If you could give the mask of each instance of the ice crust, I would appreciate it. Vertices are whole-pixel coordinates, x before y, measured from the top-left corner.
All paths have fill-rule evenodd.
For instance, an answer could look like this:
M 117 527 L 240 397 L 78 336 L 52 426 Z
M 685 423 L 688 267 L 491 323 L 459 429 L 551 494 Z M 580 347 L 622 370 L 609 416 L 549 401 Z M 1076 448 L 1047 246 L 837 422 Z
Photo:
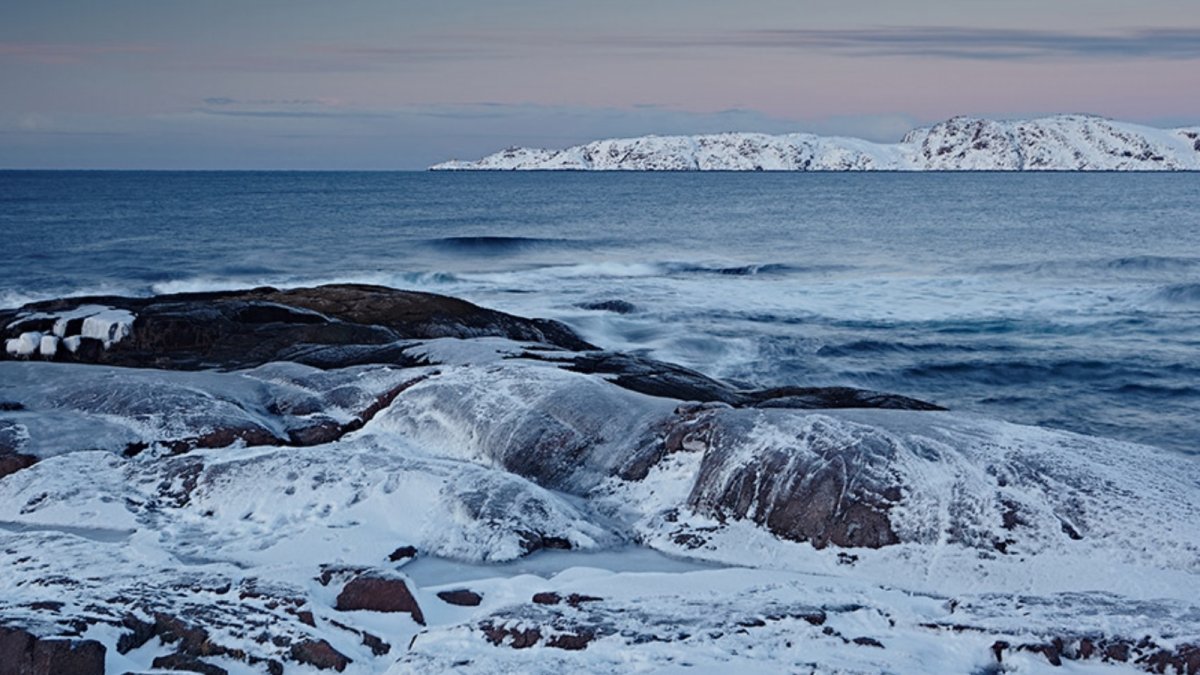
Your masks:
M 363 366 L 329 371 L 283 362 L 239 372 L 170 372 L 17 361 L 0 362 L 0 400 L 20 402 L 20 409 L 0 410 L 0 432 L 13 428 L 14 450 L 41 460 L 0 480 L 0 619 L 55 632 L 75 617 L 97 618 L 87 634 L 107 644 L 112 671 L 143 670 L 174 646 L 156 640 L 123 655 L 115 649 L 122 612 L 160 611 L 209 623 L 212 642 L 287 662 L 288 672 L 317 672 L 294 663 L 285 649 L 254 641 L 251 625 L 258 621 L 290 640 L 321 638 L 352 660 L 345 673 L 636 671 L 980 672 L 994 665 L 993 642 L 1034 643 L 1065 635 L 1144 637 L 1167 647 L 1200 638 L 1200 481 L 1194 460 L 1157 449 L 961 414 L 876 410 L 765 410 L 696 405 L 638 394 L 601 379 L 521 357 L 526 345 L 491 338 L 415 344 L 431 363 L 418 368 Z M 901 542 L 879 548 L 823 548 L 778 536 L 753 515 L 771 503 L 773 492 L 833 468 L 843 473 L 840 500 L 897 487 L 886 516 Z M 431 585 L 411 585 L 428 621 L 424 628 L 407 616 L 334 609 L 338 586 L 319 583 L 323 564 L 394 571 L 406 562 L 389 555 L 412 545 Z M 388 392 L 395 398 L 367 423 L 334 441 L 305 447 L 286 442 L 289 433 L 323 419 L 344 425 Z M 564 546 L 598 555 L 540 574 L 489 565 Z M 756 497 L 743 514 L 707 515 L 695 506 L 751 475 Z M 175 455 L 175 442 L 227 429 L 256 429 L 265 433 Z M 487 641 L 483 626 L 537 628 L 541 640 L 525 650 Z M 1049 667 L 1042 654 L 1016 651 L 1005 656 L 1004 672 L 1040 672 Z M 640 565 L 647 548 L 700 564 L 647 572 Z M 436 593 L 465 587 L 482 595 L 477 607 L 448 606 Z M 548 646 L 552 637 L 590 633 L 586 650 L 569 651 Z M 1129 665 L 1079 660 L 1069 672 L 1122 672 Z M 532 603 L 533 593 L 599 598 L 574 605 Z M 374 655 L 354 630 L 380 635 L 392 646 L 387 656 Z M 317 624 L 300 623 L 281 598 L 299 598 Z M 236 673 L 264 672 L 237 659 L 219 656 L 211 661 Z M 771 471 L 753 469 L 772 455 L 781 458 Z M 35 608 L 46 601 L 65 603 L 56 613 Z

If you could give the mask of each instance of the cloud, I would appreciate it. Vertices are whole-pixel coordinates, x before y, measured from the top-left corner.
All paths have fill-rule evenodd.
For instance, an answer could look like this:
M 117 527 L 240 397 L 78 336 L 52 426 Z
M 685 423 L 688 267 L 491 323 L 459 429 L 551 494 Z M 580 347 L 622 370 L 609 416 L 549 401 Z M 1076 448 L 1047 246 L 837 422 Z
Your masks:
M 46 64 L 75 64 L 90 61 L 101 56 L 156 53 L 162 50 L 158 46 L 143 44 L 89 44 L 0 42 L 0 59 L 13 58 L 30 62 Z
M 1133 30 L 1115 33 L 1075 33 L 1063 31 L 953 27 L 893 27 L 857 29 L 769 29 L 721 33 L 706 38 L 670 39 L 624 37 L 600 39 L 608 44 L 649 48 L 694 48 L 698 47 L 826 51 L 852 57 L 917 57 L 968 60 L 1026 60 L 1055 58 L 1200 60 L 1200 28 L 1156 29 Z

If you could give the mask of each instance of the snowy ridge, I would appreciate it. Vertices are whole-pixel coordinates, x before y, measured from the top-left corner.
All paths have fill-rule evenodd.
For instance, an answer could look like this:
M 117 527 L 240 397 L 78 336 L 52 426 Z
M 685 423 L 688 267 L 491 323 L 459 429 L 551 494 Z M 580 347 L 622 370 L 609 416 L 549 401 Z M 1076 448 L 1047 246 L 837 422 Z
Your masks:
M 687 171 L 858 171 L 879 170 L 902 171 L 1030 170 L 1047 171 L 1200 171 L 1200 127 L 1166 130 L 1087 115 L 1060 115 L 1036 119 L 1006 121 L 960 117 L 909 132 L 899 144 L 881 144 L 853 138 L 792 134 L 729 133 L 692 136 L 652 136 L 597 141 L 561 150 L 510 148 L 475 161 L 454 160 L 431 166 L 431 170 L 580 170 Z

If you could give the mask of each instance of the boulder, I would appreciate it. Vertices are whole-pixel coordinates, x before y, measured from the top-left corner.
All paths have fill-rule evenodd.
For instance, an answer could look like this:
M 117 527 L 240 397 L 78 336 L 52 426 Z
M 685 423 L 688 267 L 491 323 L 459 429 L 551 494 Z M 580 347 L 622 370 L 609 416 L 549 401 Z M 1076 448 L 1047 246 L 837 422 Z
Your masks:
M 422 611 L 403 578 L 379 575 L 369 572 L 356 577 L 346 584 L 337 598 L 335 608 L 340 611 L 352 611 L 361 610 L 392 613 L 397 612 L 409 613 L 417 624 L 425 625 Z
M 277 360 L 309 361 L 326 368 L 373 362 L 405 362 L 397 341 L 449 337 L 465 338 L 491 336 L 542 343 L 575 350 L 594 348 L 557 321 L 521 318 L 445 296 L 359 284 L 342 284 L 286 290 L 263 288 L 241 291 L 163 295 L 146 298 L 109 296 L 55 300 L 29 304 L 17 310 L 0 311 L 0 339 L 14 347 L 0 358 L 29 358 L 41 344 L 42 334 L 33 329 L 57 325 L 56 316 L 68 317 L 87 307 L 99 307 L 109 314 L 135 317 L 132 323 L 112 323 L 121 329 L 101 341 L 89 333 L 86 319 L 78 328 L 83 334 L 71 336 L 71 321 L 61 321 L 65 349 L 57 349 L 46 358 L 65 361 L 186 370 L 246 368 Z M 81 348 L 84 340 L 100 341 L 100 348 Z
M 442 591 L 437 593 L 438 597 L 448 604 L 459 606 L 477 606 L 481 604 L 482 600 L 482 596 L 475 592 L 465 589 L 454 589 L 456 590 Z
M 41 637 L 20 628 L 0 626 L 0 675 L 104 675 L 106 648 L 99 641 L 49 637 Z

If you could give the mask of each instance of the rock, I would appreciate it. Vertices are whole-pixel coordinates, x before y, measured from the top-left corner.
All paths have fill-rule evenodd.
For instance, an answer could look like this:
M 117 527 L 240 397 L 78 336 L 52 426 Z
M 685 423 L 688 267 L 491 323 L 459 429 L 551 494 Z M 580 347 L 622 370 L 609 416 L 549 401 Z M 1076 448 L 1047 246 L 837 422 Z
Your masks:
M 560 357 L 525 352 L 523 358 L 563 362 L 563 367 L 574 372 L 605 375 L 611 381 L 621 387 L 644 394 L 683 401 L 718 402 L 737 407 L 812 409 L 869 408 L 933 411 L 946 409 L 934 404 L 902 396 L 846 387 L 782 387 L 760 390 L 743 390 L 685 367 L 636 355 L 607 352 L 594 352 L 573 356 L 564 361 Z
M 36 457 L 29 455 L 4 451 L 4 447 L 0 446 L 0 479 L 33 465 L 38 461 Z M 4 430 L 0 427 L 0 436 Z M 0 444 L 4 440 L 0 438 Z
M 826 434 L 818 427 L 804 432 L 790 444 L 766 444 L 747 453 L 747 440 L 753 437 L 740 430 L 738 417 L 724 420 L 719 433 L 714 434 L 702 460 L 699 473 L 687 502 L 696 513 L 717 518 L 749 519 L 785 539 L 810 542 L 818 549 L 828 546 L 877 548 L 900 542 L 887 513 L 902 496 L 887 468 L 896 449 L 880 439 L 848 440 L 835 433 Z
M 326 640 L 320 640 L 308 640 L 297 643 L 291 647 L 290 654 L 292 659 L 302 664 L 309 665 L 325 670 L 330 669 L 341 672 L 353 661 L 335 649 Z
M 522 649 L 531 647 L 538 643 L 542 637 L 541 631 L 536 628 L 529 628 L 511 627 L 505 624 L 497 625 L 490 622 L 486 622 L 479 627 L 486 638 L 494 645 L 498 646 L 505 643 L 513 649 Z
M 543 605 L 554 605 L 558 604 L 563 600 L 559 594 L 551 592 L 540 592 L 532 595 L 532 602 Z
M 174 654 L 156 657 L 151 664 L 154 669 L 194 672 L 203 675 L 228 675 L 228 671 L 215 665 L 206 663 L 195 657 L 182 654 Z
M 606 311 L 618 314 L 629 314 L 637 311 L 636 306 L 629 302 L 618 299 L 581 303 L 575 306 L 584 309 L 598 311 Z
M 361 610 L 394 613 L 399 612 L 409 613 L 417 624 L 425 625 L 423 613 L 403 579 L 364 574 L 355 578 L 345 585 L 337 598 L 335 608 L 340 611 L 354 611 Z
M 566 650 L 584 650 L 595 637 L 592 633 L 584 631 L 579 633 L 567 633 L 555 635 L 548 639 L 546 643 L 548 647 L 556 648 Z
M 30 313 L 63 314 L 91 304 L 136 316 L 125 335 L 111 342 L 80 335 L 76 348 L 56 349 L 56 360 L 125 366 L 175 369 L 248 368 L 272 361 L 289 360 L 331 368 L 374 362 L 413 363 L 395 343 L 408 339 L 495 336 L 577 350 L 595 349 L 558 321 L 519 318 L 446 296 L 356 284 L 345 284 L 286 290 L 263 288 L 244 291 L 163 295 L 148 298 L 106 297 L 76 298 L 34 303 L 15 311 L 0 311 L 0 339 L 11 341 L 11 353 L 0 358 L 27 358 L 41 347 L 42 335 L 17 318 Z M 100 345 L 85 345 L 90 339 Z
M 408 560 L 416 557 L 418 550 L 412 546 L 403 546 L 396 549 L 387 557 L 390 562 L 398 562 L 402 560 Z
M 0 675 L 104 675 L 106 648 L 99 641 L 48 637 L 40 637 L 20 628 L 0 626 Z
M 851 642 L 857 645 L 864 646 L 869 646 L 884 649 L 884 645 L 876 639 L 863 636 L 865 637 L 857 637 L 852 639 Z
M 781 387 L 769 389 L 744 392 L 747 406 L 767 408 L 818 409 L 869 408 L 927 411 L 943 411 L 947 409 L 934 404 L 902 396 L 846 387 Z
M 381 639 L 381 638 L 363 630 L 361 634 L 363 645 L 368 647 L 375 656 L 382 656 L 391 652 L 391 645 Z
M 461 606 L 477 606 L 481 604 L 482 599 L 481 595 L 467 589 L 454 589 L 456 590 L 442 591 L 437 593 L 438 597 L 445 602 L 452 605 Z
M 573 593 L 567 596 L 566 601 L 567 604 L 572 607 L 577 608 L 584 603 L 601 601 L 604 599 L 599 597 Z

